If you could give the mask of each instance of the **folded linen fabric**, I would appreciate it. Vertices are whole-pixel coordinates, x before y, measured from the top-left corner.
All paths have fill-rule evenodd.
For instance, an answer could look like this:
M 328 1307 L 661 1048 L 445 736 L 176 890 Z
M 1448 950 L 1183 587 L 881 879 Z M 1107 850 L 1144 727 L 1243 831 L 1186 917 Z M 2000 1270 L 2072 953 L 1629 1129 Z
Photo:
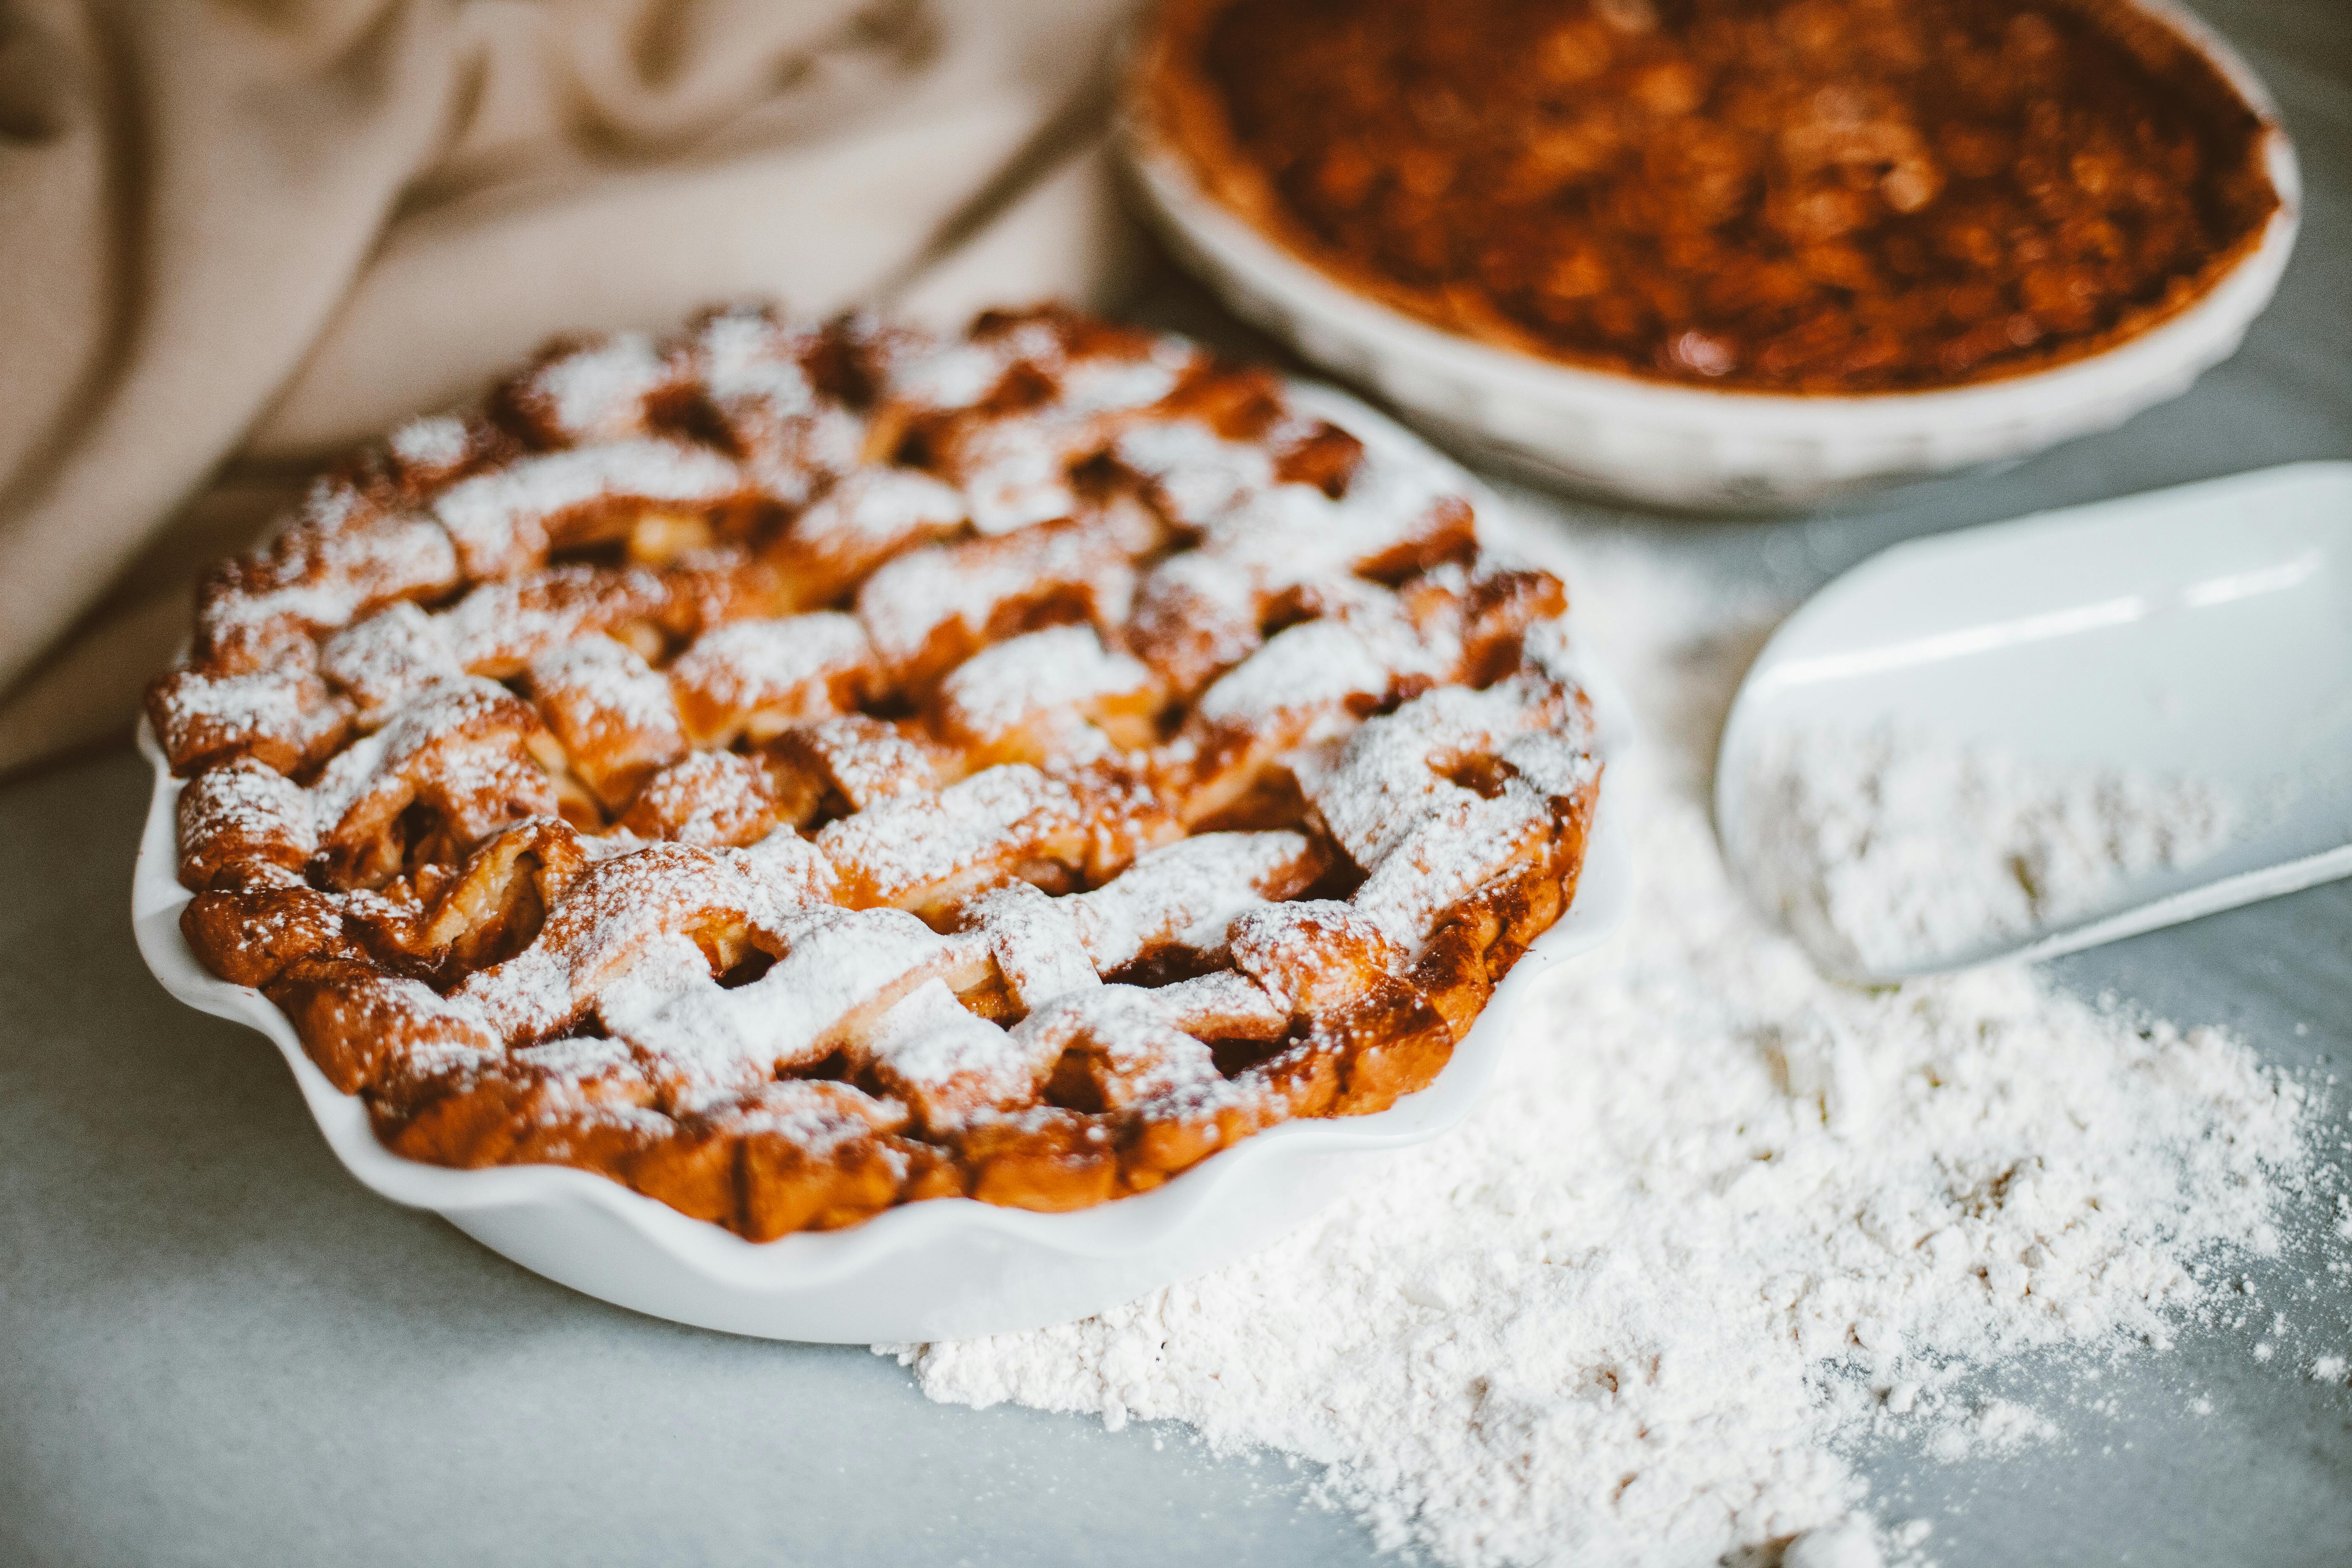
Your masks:
M 179 636 L 192 569 L 262 524 L 319 458 L 409 415 L 457 401 L 551 331 L 663 324 L 707 300 L 763 294 L 807 313 L 868 300 L 944 318 L 987 300 L 1064 294 L 1098 304 L 1120 275 L 1126 243 L 1100 150 L 1105 53 L 1121 0 L 630 0 L 562 6 L 512 0 L 35 1 L 0 22 L 0 773 L 129 728 L 139 686 Z

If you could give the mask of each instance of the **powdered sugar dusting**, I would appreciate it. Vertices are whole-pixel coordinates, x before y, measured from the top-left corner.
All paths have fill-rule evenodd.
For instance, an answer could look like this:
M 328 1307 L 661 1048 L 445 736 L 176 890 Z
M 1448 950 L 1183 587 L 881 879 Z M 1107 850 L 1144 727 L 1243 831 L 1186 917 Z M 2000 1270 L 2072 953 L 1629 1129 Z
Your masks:
M 811 754 L 821 760 L 834 783 L 851 805 L 862 812 L 890 800 L 926 794 L 939 783 L 924 750 L 889 726 L 860 716 L 845 716 L 797 726 L 796 737 Z
M 692 1092 L 708 1095 L 743 1087 L 821 1058 L 861 1013 L 876 1013 L 922 981 L 945 951 L 943 942 L 914 917 L 898 910 L 845 910 L 828 906 L 800 911 L 776 922 L 788 950 L 767 973 L 747 985 L 727 990 L 710 979 L 707 969 L 668 984 L 638 982 L 605 989 L 598 1011 L 611 1030 L 684 1077 Z
M 463 461 L 470 449 L 464 420 L 450 415 L 415 418 L 397 428 L 387 440 L 389 449 L 404 466 L 430 470 L 449 468 Z
M 1129 656 L 1106 651 L 1092 627 L 1064 626 L 1013 638 L 984 650 L 958 668 L 942 686 L 941 698 L 947 721 L 958 731 L 979 739 L 998 735 L 1040 714 L 1062 710 L 1073 713 L 1097 698 L 1140 695 L 1153 685 L 1151 672 Z
M 1003 1028 L 968 1011 L 942 981 L 931 978 L 893 1006 L 862 1047 L 864 1054 L 892 1089 L 915 1100 L 931 1131 L 951 1131 L 975 1110 L 1029 1099 L 1041 1064 Z
M 922 655 L 935 633 L 957 626 L 976 637 L 1006 603 L 1060 590 L 1078 590 L 1116 619 L 1122 618 L 1134 574 L 1122 552 L 1086 529 L 1065 526 L 1034 530 L 961 548 L 932 545 L 898 556 L 868 578 L 856 595 L 856 612 L 880 656 L 892 668 L 908 665 Z
M 532 691 L 543 702 L 566 700 L 587 710 L 599 734 L 622 730 L 677 735 L 678 721 L 667 681 L 635 651 L 608 637 L 592 636 L 557 647 L 534 660 L 527 676 Z
M 900 889 L 940 879 L 1056 832 L 1075 832 L 1084 821 L 1069 786 L 1025 764 L 1010 764 L 983 771 L 935 795 L 890 801 L 826 826 L 817 836 L 817 846 L 836 864 L 866 879 L 879 900 L 886 900 Z
M 555 431 L 573 441 L 621 439 L 640 432 L 645 400 L 666 378 L 664 362 L 652 339 L 643 332 L 627 331 L 616 333 L 601 344 L 562 355 L 541 367 L 529 380 L 529 388 L 548 402 Z
M 198 619 L 207 638 L 220 646 L 255 636 L 268 640 L 274 630 L 335 627 L 370 606 L 407 593 L 438 593 L 457 579 L 459 560 L 448 536 L 428 518 L 376 513 L 346 489 L 321 485 L 314 489 L 303 508 L 276 536 L 265 563 L 203 594 Z
M 1195 708 L 1203 719 L 1250 728 L 1281 714 L 1309 714 L 1314 719 L 1299 738 L 1304 744 L 1335 737 L 1352 725 L 1353 715 L 1345 708 L 1349 698 L 1377 699 L 1386 691 L 1395 669 L 1381 648 L 1343 620 L 1325 619 L 1306 622 L 1283 631 L 1209 689 Z
M 1307 838 L 1293 832 L 1202 834 L 1152 850 L 1104 887 L 1069 900 L 1077 931 L 1097 970 L 1108 972 L 1134 960 L 1149 946 L 1201 936 L 1205 946 L 1217 944 L 1232 917 L 1263 900 L 1267 891 L 1292 879 L 1312 853 Z
M 1474 754 L 1498 752 L 1507 740 L 1549 721 L 1559 704 L 1524 681 L 1514 679 L 1480 691 L 1459 688 L 1440 688 L 1402 705 L 1394 713 L 1370 720 L 1349 738 L 1334 767 L 1316 770 L 1301 783 L 1328 830 L 1361 868 L 1377 866 L 1442 799 L 1468 793 L 1439 773 L 1440 764 Z
M 1320 1493 L 1361 1513 L 1381 1542 L 1465 1566 L 1559 1561 L 1591 1568 L 1691 1568 L 1812 1530 L 1789 1560 L 1862 1563 L 1880 1555 L 1850 1455 L 1870 1436 L 1932 1437 L 1967 1406 L 1956 1385 L 1973 1370 L 2032 1347 L 2071 1347 L 2094 1358 L 2146 1352 L 2206 1289 L 2189 1266 L 2218 1249 L 2271 1247 L 2273 1203 L 2302 1165 L 2300 1095 L 2222 1032 L 2139 1023 L 2053 992 L 2032 972 L 1994 969 L 1866 992 L 1832 984 L 1747 906 L 1724 872 L 1708 817 L 1706 781 L 1717 726 L 1741 665 L 1740 605 L 1626 553 L 1591 556 L 1573 577 L 1593 637 L 1633 689 L 1647 748 L 1612 770 L 1610 791 L 1643 877 L 1623 933 L 1533 994 L 1495 1090 L 1463 1130 L 1406 1153 L 1321 1220 L 1252 1258 L 1084 1322 L 1031 1333 L 896 1350 L 936 1398 L 1190 1422 L 1219 1450 L 1270 1444 L 1324 1465 Z M 1976 1426 L 2015 1436 L 2032 1423 L 1998 1412 Z
M 177 809 L 177 826 L 185 860 L 207 871 L 217 850 L 269 845 L 277 849 L 289 865 L 299 866 L 315 848 L 320 824 L 310 794 L 288 777 L 249 758 L 240 758 L 200 774 L 182 792 Z
M 1466 790 L 1454 789 L 1371 871 L 1350 902 L 1399 945 L 1413 950 L 1429 937 L 1438 916 L 1516 858 L 1549 826 L 1550 812 L 1545 800 L 1513 780 L 1497 797 L 1483 798 Z
M 671 679 L 680 690 L 693 692 L 719 709 L 740 711 L 772 707 L 790 719 L 833 713 L 832 683 L 870 663 L 871 652 L 865 632 L 855 618 L 839 613 L 820 612 L 776 619 L 737 622 L 709 633 L 672 666 Z
M 961 493 L 929 476 L 910 468 L 876 468 L 847 475 L 795 521 L 795 533 L 808 539 L 855 539 L 887 545 L 916 531 L 949 528 L 965 520 L 966 505 Z
M 1205 426 L 1192 420 L 1155 420 L 1137 425 L 1121 433 L 1112 449 L 1125 466 L 1153 481 L 1160 500 L 1174 521 L 1188 527 L 1202 528 L 1246 497 L 1273 485 L 1273 464 L 1265 450 L 1257 445 L 1223 441 Z
M 817 395 L 800 363 L 786 349 L 798 346 L 798 340 L 782 332 L 765 315 L 749 311 L 728 311 L 712 318 L 699 336 L 706 389 L 713 400 L 723 403 L 744 398 L 761 399 L 780 415 L 795 416 L 814 412 Z
M 967 913 L 984 936 L 1005 984 L 1024 1009 L 1032 1009 L 1057 996 L 1098 984 L 1097 973 L 1078 931 L 1070 900 L 1053 900 L 1026 883 L 1015 883 L 978 900 Z
M 341 715 L 327 709 L 316 679 L 300 669 L 271 668 L 247 675 L 209 676 L 194 671 L 179 672 L 160 688 L 153 700 L 166 747 L 178 752 L 183 735 L 209 731 L 240 745 L 262 738 L 283 737 L 294 742 L 299 749 L 315 736 L 341 723 Z
M 442 620 L 428 615 L 414 604 L 403 600 L 337 633 L 323 645 L 320 655 L 320 671 L 355 701 L 360 723 L 372 728 L 431 683 L 464 673 Z
M 1222 1083 L 1208 1046 L 1185 1031 L 1183 1000 L 1174 986 L 1154 990 L 1117 984 L 1066 994 L 1029 1016 L 1013 1030 L 1013 1037 L 1047 1060 L 1074 1047 L 1097 1056 L 1099 1084 L 1108 1102 L 1124 1107 L 1177 1092 L 1190 1086 Z
M 677 502 L 713 502 L 737 490 L 742 481 L 734 465 L 712 450 L 658 439 L 620 442 L 524 458 L 507 468 L 457 482 L 435 501 L 434 516 L 455 543 L 467 574 L 478 577 L 504 576 L 547 548 L 547 522 L 570 509 L 621 499 Z

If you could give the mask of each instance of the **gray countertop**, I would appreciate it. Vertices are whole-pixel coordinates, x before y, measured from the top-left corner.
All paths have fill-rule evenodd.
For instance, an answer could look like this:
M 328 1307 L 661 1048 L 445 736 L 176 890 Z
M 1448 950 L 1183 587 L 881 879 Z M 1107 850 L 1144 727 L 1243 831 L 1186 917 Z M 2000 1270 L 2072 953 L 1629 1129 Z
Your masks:
M 798 1562 L 1357 1563 L 1375 1555 L 1354 1522 L 1300 1502 L 1307 1475 L 1280 1458 L 1213 1459 L 1174 1428 L 1108 1431 L 1079 1418 L 932 1406 L 895 1363 L 862 1351 L 739 1340 L 637 1317 L 541 1281 L 436 1220 L 380 1202 L 341 1172 L 265 1040 L 175 1005 L 147 975 L 129 939 L 126 894 L 148 777 L 126 746 L 0 790 L 0 1561 L 11 1564 L 794 1563 Z M 2260 1298 L 2292 1325 L 2280 1355 L 2254 1358 L 2261 1323 L 2187 1326 L 2176 1349 L 2109 1375 L 2099 1411 L 2058 1403 L 2066 1439 L 2011 1458 L 1925 1466 L 1902 1448 L 1860 1456 L 1895 1516 L 1931 1519 L 1942 1563 L 2352 1564 L 2352 1392 L 2303 1375 L 2312 1353 L 2352 1353 L 2352 1277 L 2325 1269 L 2346 1253 L 2313 1205 L 2296 1217 L 2284 1256 L 2248 1270 Z M 2352 457 L 2352 5 L 2339 0 L 2236 0 L 2201 6 L 2271 82 L 2299 144 L 2310 196 L 2305 233 L 2279 300 L 2240 354 L 2178 402 L 2007 472 L 1929 483 L 1812 518 L 1765 523 L 1659 521 L 1537 500 L 1568 527 L 1637 533 L 1675 554 L 1798 595 L 1882 545 L 1918 533 L 2298 458 Z M 2110 990 L 2181 1022 L 2221 1022 L 2318 1085 L 2352 1056 L 2352 884 L 2336 884 L 2062 961 L 2061 983 L 2089 994 Z M 1242 334 L 1172 280 L 1152 291 L 1147 314 L 1223 339 Z M 2322 1111 L 2331 1141 L 2352 1149 L 2351 1082 Z M 1999 1375 L 2026 1388 L 2057 1373 L 2026 1363 Z

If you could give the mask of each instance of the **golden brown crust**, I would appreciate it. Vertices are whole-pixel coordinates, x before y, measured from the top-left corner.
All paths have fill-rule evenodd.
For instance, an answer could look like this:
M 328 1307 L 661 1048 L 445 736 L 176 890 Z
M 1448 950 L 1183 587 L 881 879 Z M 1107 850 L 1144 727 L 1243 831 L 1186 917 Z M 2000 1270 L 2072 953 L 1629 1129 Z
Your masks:
M 1471 505 L 1433 468 L 1291 410 L 1279 383 L 1180 342 L 1053 309 L 984 317 L 963 340 L 721 311 L 671 340 L 583 339 L 553 347 L 493 395 L 488 417 L 423 422 L 337 470 L 351 504 L 312 508 L 301 615 L 264 553 L 209 578 L 203 616 L 281 639 L 273 663 L 249 668 L 254 640 L 208 636 L 152 700 L 176 769 L 184 936 L 215 974 L 265 990 L 336 1088 L 362 1097 L 383 1142 L 405 1157 L 459 1167 L 550 1163 L 593 1172 L 753 1239 L 855 1224 L 893 1205 L 950 1195 L 1055 1212 L 1145 1190 L 1279 1121 L 1377 1111 L 1434 1078 L 1500 976 L 1571 895 L 1598 779 L 1585 701 L 1562 657 L 1558 581 L 1482 555 Z M 426 519 L 453 542 L 454 576 L 428 587 L 338 540 Z

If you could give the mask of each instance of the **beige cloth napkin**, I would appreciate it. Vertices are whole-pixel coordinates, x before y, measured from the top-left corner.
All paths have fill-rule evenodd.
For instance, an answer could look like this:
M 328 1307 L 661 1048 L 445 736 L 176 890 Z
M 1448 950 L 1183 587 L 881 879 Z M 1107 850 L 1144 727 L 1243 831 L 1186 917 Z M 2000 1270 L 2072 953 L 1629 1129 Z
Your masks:
M 984 304 L 1058 295 L 1107 304 L 1129 257 L 1101 145 L 1107 47 L 1126 0 L 631 0 L 567 5 L 528 0 L 37 1 L 0 19 L 0 774 L 130 729 L 140 689 L 186 633 L 194 570 L 247 542 L 320 458 L 417 412 L 450 405 L 559 330 L 665 325 L 708 300 L 762 294 L 813 313 L 866 300 L 946 321 Z

